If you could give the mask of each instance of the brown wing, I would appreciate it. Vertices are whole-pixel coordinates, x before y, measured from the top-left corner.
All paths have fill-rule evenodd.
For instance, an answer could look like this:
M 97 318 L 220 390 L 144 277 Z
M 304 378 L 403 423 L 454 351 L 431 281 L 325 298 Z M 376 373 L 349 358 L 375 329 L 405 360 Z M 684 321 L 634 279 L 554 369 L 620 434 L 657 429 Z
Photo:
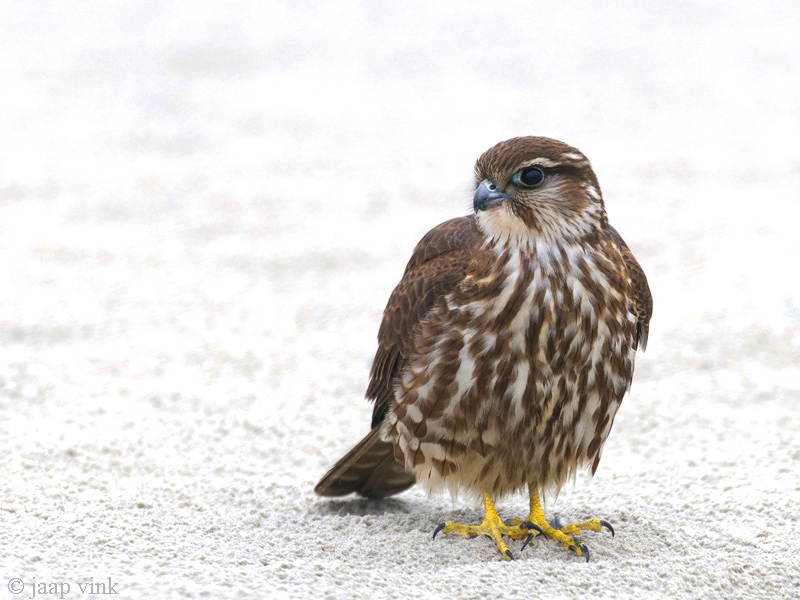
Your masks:
M 464 278 L 473 246 L 481 243 L 482 235 L 477 228 L 474 217 L 464 217 L 445 222 L 427 233 L 416 247 L 400 282 L 391 294 L 378 335 L 379 347 L 372 365 L 370 382 L 366 396 L 375 402 L 371 432 L 334 465 L 322 478 L 314 489 L 320 496 L 341 496 L 353 493 L 372 498 L 386 497 L 403 491 L 416 483 L 414 474 L 406 471 L 403 465 L 395 460 L 392 443 L 381 440 L 379 425 L 384 418 L 394 396 L 394 383 L 408 355 L 408 347 L 417 325 L 440 299 L 456 286 Z
M 375 403 L 372 421 L 373 428 L 382 422 L 394 396 L 394 383 L 408 355 L 408 348 L 416 327 L 438 300 L 455 288 L 464 278 L 473 248 L 481 242 L 483 236 L 477 227 L 474 216 L 467 216 L 446 221 L 428 232 L 417 245 L 405 270 L 403 277 L 390 296 L 378 334 L 379 346 L 372 365 L 366 397 Z
M 642 351 L 646 350 L 649 330 L 649 324 L 653 308 L 653 302 L 648 282 L 643 270 L 620 235 L 610 224 L 608 229 L 619 248 L 631 282 L 633 297 L 633 312 L 637 319 L 637 326 L 636 347 L 641 346 Z

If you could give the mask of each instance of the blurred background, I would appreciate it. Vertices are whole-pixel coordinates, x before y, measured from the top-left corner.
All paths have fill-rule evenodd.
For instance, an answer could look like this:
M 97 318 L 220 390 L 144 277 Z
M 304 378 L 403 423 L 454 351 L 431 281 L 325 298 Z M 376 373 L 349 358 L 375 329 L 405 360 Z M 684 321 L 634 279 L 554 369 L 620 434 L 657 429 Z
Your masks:
M 611 221 L 630 245 L 649 277 L 655 303 L 648 353 L 640 357 L 631 398 L 623 404 L 592 491 L 564 492 L 570 503 L 614 510 L 619 506 L 670 510 L 692 488 L 691 506 L 710 513 L 734 504 L 747 531 L 775 531 L 758 542 L 776 560 L 795 543 L 777 533 L 797 529 L 798 401 L 800 397 L 800 238 L 795 231 L 800 197 L 800 12 L 795 1 L 739 2 L 314 2 L 0 2 L 0 452 L 7 476 L 1 486 L 3 567 L 27 577 L 128 574 L 127 591 L 148 590 L 145 571 L 173 576 L 164 594 L 234 596 L 244 590 L 225 582 L 242 575 L 277 582 L 286 547 L 262 543 L 277 522 L 301 541 L 314 503 L 309 489 L 329 465 L 367 431 L 371 407 L 362 400 L 383 307 L 418 239 L 438 222 L 470 212 L 473 161 L 495 142 L 522 134 L 556 137 L 581 149 L 594 163 Z M 451 504 L 407 493 L 422 532 Z M 718 583 L 732 594 L 748 576 L 753 552 L 744 548 Z M 304 558 L 332 577 L 328 564 L 347 565 L 348 541 Z M 674 595 L 709 576 L 698 569 L 650 590 Z M 696 546 L 666 549 L 643 533 L 645 541 L 674 570 Z M 778 596 L 795 575 L 771 562 Z M 733 525 L 720 528 L 732 546 L 741 541 Z

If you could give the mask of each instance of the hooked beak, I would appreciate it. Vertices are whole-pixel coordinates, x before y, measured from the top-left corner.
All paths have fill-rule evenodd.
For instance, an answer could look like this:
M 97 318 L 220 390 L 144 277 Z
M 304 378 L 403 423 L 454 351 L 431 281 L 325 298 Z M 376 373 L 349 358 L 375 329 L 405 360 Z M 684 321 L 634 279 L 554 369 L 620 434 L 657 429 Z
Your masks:
M 473 206 L 476 213 L 482 211 L 486 210 L 509 198 L 509 197 L 500 191 L 495 183 L 485 178 L 478 186 L 475 193 L 473 201 Z

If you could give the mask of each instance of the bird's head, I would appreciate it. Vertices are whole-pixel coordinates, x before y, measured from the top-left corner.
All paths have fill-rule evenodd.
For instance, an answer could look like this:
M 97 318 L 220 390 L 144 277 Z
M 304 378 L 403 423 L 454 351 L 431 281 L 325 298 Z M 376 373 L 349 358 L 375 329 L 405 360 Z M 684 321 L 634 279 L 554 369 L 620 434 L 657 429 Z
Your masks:
M 512 240 L 526 245 L 536 238 L 578 240 L 594 235 L 607 221 L 599 184 L 588 160 L 580 151 L 559 141 L 542 137 L 519 137 L 501 142 L 485 152 L 476 162 L 475 171 L 477 185 L 473 202 L 479 227 L 490 237 L 499 240 Z

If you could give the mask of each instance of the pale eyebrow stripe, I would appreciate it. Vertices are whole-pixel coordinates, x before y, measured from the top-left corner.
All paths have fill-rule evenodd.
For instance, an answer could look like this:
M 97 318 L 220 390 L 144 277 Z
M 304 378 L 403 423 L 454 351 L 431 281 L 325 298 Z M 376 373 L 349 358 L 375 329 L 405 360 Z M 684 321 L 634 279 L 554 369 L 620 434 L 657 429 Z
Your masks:
M 519 168 L 522 169 L 533 166 L 551 167 L 555 167 L 560 165 L 561 163 L 544 157 L 540 157 L 526 162 L 522 164 Z
M 544 157 L 540 157 L 527 161 L 519 166 L 518 169 L 524 169 L 529 167 L 538 166 L 549 168 L 553 168 L 563 166 L 575 167 L 579 168 L 588 164 L 588 160 L 584 156 L 573 153 L 565 153 L 560 156 L 567 161 L 559 161 Z

